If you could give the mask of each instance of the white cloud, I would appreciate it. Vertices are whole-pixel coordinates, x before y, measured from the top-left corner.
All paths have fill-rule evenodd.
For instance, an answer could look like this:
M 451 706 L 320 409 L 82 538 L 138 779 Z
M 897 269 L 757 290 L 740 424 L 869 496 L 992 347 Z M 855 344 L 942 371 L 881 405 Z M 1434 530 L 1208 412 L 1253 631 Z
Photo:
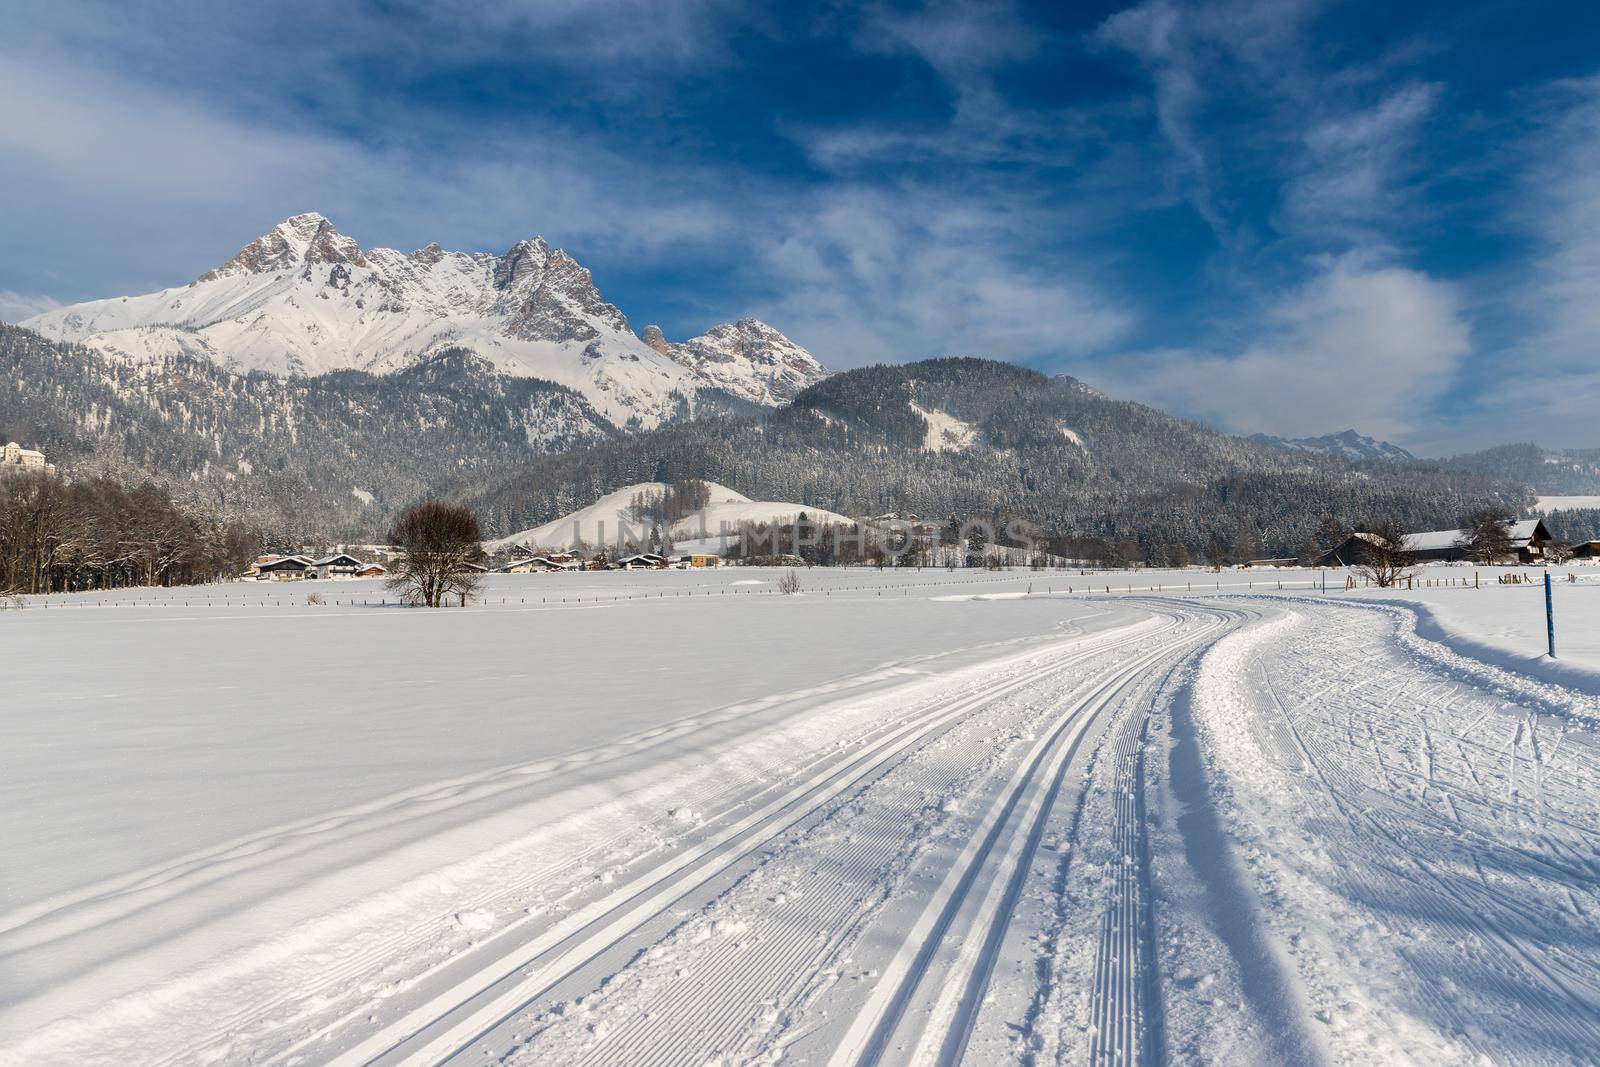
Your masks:
M 725 183 L 709 173 L 646 168 L 601 146 L 553 129 L 480 127 L 458 153 L 430 145 L 365 144 L 301 127 L 235 117 L 187 96 L 56 62 L 0 57 L 0 177 L 12 201 L 30 206 L 6 217 L 7 281 L 14 287 L 62 289 L 86 275 L 118 289 L 71 292 L 73 300 L 179 284 L 221 261 L 286 215 L 318 209 L 364 244 L 424 244 L 432 240 L 497 251 L 535 232 L 592 249 L 662 255 L 683 242 L 708 241 L 735 228 L 719 196 Z M 36 277 L 16 272 L 40 263 Z M 91 263 L 95 273 L 73 269 Z
M 1234 354 L 1180 349 L 1141 354 L 1109 364 L 1106 384 L 1119 392 L 1241 432 L 1261 431 L 1298 436 L 1353 427 L 1370 434 L 1404 440 L 1432 418 L 1431 405 L 1443 394 L 1471 347 L 1468 325 L 1455 289 L 1413 269 L 1368 264 L 1356 256 L 1327 262 L 1315 278 L 1279 301 L 1256 331 L 1259 339 Z
M 1521 178 L 1509 191 L 1507 217 L 1526 239 L 1525 261 L 1484 286 L 1483 300 L 1504 319 L 1505 347 L 1487 354 L 1472 369 L 1476 390 L 1467 409 L 1440 429 L 1440 438 L 1452 449 L 1529 439 L 1550 447 L 1594 447 L 1599 444 L 1595 413 L 1600 410 L 1600 367 L 1596 363 L 1600 334 L 1600 77 L 1557 83 L 1540 96 L 1534 132 L 1514 147 L 1526 164 Z
M 1282 193 L 1282 208 L 1276 221 L 1280 230 L 1354 240 L 1364 244 L 1383 239 L 1384 226 L 1402 212 L 1417 210 L 1408 184 L 1420 166 L 1414 151 L 1419 129 L 1432 113 L 1441 91 L 1436 84 L 1413 84 L 1390 93 L 1372 107 L 1341 110 L 1312 123 L 1304 134 L 1304 151 Z
M 957 354 L 1014 360 L 1066 352 L 1093 352 L 1124 336 L 1132 324 L 1132 313 L 1087 281 L 1062 270 L 1019 262 L 1012 256 L 1022 246 L 1019 231 L 1027 222 L 959 199 L 944 201 L 927 189 L 911 194 L 846 187 L 828 192 L 811 210 L 798 214 L 763 252 L 763 264 L 781 293 L 756 311 L 838 367 Z
M 1069 208 L 1040 209 L 1022 189 L 994 197 L 991 186 L 947 178 L 942 184 L 884 189 L 871 176 L 838 179 L 816 193 L 676 159 L 652 164 L 532 121 L 474 129 L 471 138 L 414 128 L 409 143 L 368 144 L 289 124 L 239 118 L 184 95 L 67 65 L 0 57 L 0 139 L 11 148 L 0 160 L 0 180 L 34 210 L 9 220 L 10 271 L 0 283 L 81 299 L 181 285 L 287 215 L 317 209 L 361 243 L 416 247 L 431 241 L 469 250 L 497 250 L 538 231 L 595 268 L 616 261 L 654 265 L 667 289 L 681 261 L 694 258 L 733 273 L 737 289 L 696 293 L 707 326 L 749 310 L 769 320 L 837 366 L 959 352 L 1019 360 L 1044 353 L 1088 351 L 1126 333 L 1131 317 L 1080 270 L 1037 258 L 1042 226 L 1070 233 Z M 101 290 L 65 291 L 51 283 L 77 263 L 93 263 Z M 16 275 L 36 262 L 54 264 L 54 274 Z M 642 319 L 660 312 L 622 301 L 624 310 Z
M 0 322 L 16 323 L 33 316 L 60 306 L 60 302 L 44 294 L 24 294 L 9 290 L 0 290 Z

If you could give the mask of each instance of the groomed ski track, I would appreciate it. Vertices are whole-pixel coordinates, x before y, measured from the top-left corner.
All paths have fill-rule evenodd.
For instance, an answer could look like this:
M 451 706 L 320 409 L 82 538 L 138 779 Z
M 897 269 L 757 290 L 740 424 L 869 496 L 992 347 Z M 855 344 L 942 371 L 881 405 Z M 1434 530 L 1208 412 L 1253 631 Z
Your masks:
M 404 907 L 332 945 L 290 982 L 241 971 L 210 987 L 212 1009 L 140 1062 L 287 1064 L 914 1064 L 1588 1063 L 1600 1039 L 1600 699 L 1472 662 L 1417 637 L 1404 611 L 1291 596 L 1104 597 L 1118 623 L 1015 653 L 958 677 L 841 701 L 662 789 L 676 805 L 650 823 L 622 798 L 576 830 L 500 856 L 470 883 L 471 904 L 445 917 Z M 20 1062 L 95 1060 L 87 1033 Z

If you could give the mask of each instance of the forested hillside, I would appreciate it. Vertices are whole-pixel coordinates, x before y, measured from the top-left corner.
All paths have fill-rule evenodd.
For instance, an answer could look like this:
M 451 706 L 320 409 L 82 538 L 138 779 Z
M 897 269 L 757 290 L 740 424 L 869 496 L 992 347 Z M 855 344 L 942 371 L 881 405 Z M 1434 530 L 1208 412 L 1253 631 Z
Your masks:
M 573 391 L 543 381 L 497 375 L 472 354 L 451 350 L 390 376 L 344 371 L 312 378 L 281 378 L 259 372 L 232 374 L 204 358 L 177 352 L 155 361 L 117 361 L 80 346 L 49 341 L 28 330 L 0 324 L 0 440 L 17 439 L 44 450 L 69 475 L 107 474 L 127 483 L 152 477 L 221 515 L 247 517 L 288 541 L 347 534 L 365 539 L 380 534 L 393 510 L 427 493 L 432 485 L 447 478 L 507 469 L 522 459 L 611 438 L 617 431 Z
M 548 521 L 622 484 L 702 476 L 759 498 L 801 501 L 854 516 L 913 511 L 923 516 L 1029 520 L 1061 535 L 1137 543 L 1140 557 L 1156 562 L 1203 556 L 1220 540 L 1246 554 L 1296 554 L 1322 528 L 1350 528 L 1384 514 L 1414 529 L 1452 525 L 1472 505 L 1490 501 L 1518 510 L 1530 502 L 1521 487 L 1466 473 L 1374 462 L 1360 465 L 1316 454 L 1290 452 L 1226 435 L 1141 405 L 1111 400 L 1076 381 L 987 360 L 944 359 L 843 372 L 802 392 L 790 407 L 756 418 L 725 418 L 685 423 L 584 450 L 532 461 L 511 477 L 475 490 L 467 479 L 457 483 L 492 531 L 503 533 Z
M 1600 493 L 1600 449 L 1548 450 L 1533 444 L 1513 444 L 1455 456 L 1439 461 L 1440 465 L 1451 469 L 1518 481 L 1541 493 L 1553 495 L 1579 495 Z

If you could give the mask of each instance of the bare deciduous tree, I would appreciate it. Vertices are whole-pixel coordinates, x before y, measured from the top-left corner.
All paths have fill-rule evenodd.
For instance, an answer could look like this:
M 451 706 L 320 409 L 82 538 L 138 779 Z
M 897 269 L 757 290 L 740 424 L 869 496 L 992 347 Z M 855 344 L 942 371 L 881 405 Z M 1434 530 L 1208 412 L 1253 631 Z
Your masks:
M 473 568 L 483 557 L 479 525 L 473 513 L 466 507 L 441 501 L 429 501 L 410 508 L 397 519 L 390 534 L 390 541 L 402 550 L 403 558 L 396 564 L 387 586 L 408 603 L 440 608 L 448 596 L 460 597 L 463 601 L 478 590 L 479 572 Z
M 1511 516 L 1502 509 L 1487 507 L 1473 510 L 1463 520 L 1458 546 L 1466 550 L 1479 562 L 1488 567 L 1514 556 Z
M 1386 588 L 1395 586 L 1413 572 L 1413 561 L 1408 537 L 1393 520 L 1385 518 L 1374 523 L 1360 536 L 1362 561 L 1356 571 L 1380 587 Z
M 800 581 L 796 571 L 791 569 L 780 579 L 778 588 L 782 595 L 794 595 L 800 591 Z

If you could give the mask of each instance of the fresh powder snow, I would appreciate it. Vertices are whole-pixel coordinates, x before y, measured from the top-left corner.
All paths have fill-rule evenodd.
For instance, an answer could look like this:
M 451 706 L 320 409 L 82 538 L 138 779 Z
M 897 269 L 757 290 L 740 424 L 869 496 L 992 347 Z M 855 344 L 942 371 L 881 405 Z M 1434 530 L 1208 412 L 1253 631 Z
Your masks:
M 1406 590 L 1346 589 L 1342 573 L 1289 568 L 1133 572 L 801 569 L 802 596 L 783 595 L 775 569 L 492 575 L 471 607 L 434 611 L 396 606 L 377 582 L 260 583 L 40 597 L 0 614 L 7 669 L 1 924 L 0 1063 L 496 1063 L 1585 1063 L 1600 1044 L 1600 918 L 1590 860 L 1600 849 L 1600 572 L 1575 566 L 1555 590 L 1566 674 L 1541 671 L 1542 585 L 1497 580 L 1520 570 L 1423 568 Z M 718 508 L 752 504 L 717 486 Z

